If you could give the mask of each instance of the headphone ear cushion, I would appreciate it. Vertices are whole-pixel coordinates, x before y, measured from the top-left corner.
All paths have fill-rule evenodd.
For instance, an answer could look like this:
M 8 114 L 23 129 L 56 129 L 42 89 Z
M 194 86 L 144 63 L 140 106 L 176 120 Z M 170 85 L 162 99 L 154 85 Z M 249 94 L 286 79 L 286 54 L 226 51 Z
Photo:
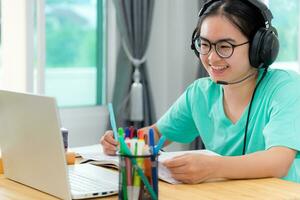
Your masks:
M 276 59 L 279 52 L 279 41 L 277 36 L 273 30 L 269 29 L 268 29 L 266 33 L 262 42 L 263 42 L 261 49 L 261 51 L 260 56 L 266 66 L 268 66 L 272 64 L 275 60 Z
M 266 28 L 260 28 L 256 33 L 254 36 L 253 40 L 250 47 L 249 58 L 251 66 L 258 68 L 257 67 L 263 62 L 260 57 L 261 49 L 263 41 L 264 36 L 266 32 Z
M 270 65 L 274 62 L 277 57 L 279 50 L 279 43 L 278 38 L 276 32 L 276 30 L 272 28 L 268 29 L 264 28 L 260 28 L 255 35 L 252 42 L 250 49 L 249 56 L 250 64 L 254 67 L 259 67 L 262 63 L 266 66 Z

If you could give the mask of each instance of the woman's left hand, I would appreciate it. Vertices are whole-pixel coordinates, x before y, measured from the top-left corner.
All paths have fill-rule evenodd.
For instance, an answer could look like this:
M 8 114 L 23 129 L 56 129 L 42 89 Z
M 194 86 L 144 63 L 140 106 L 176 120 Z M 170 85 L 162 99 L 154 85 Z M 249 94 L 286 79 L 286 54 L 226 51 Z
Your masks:
M 173 158 L 169 160 L 164 161 L 163 164 L 165 166 L 169 169 L 173 178 L 184 183 L 196 184 L 197 183 L 203 182 L 209 179 L 214 178 L 215 178 L 215 173 L 217 165 L 216 164 L 215 165 L 217 156 L 209 156 L 201 154 L 189 153 L 187 154 L 181 155 Z

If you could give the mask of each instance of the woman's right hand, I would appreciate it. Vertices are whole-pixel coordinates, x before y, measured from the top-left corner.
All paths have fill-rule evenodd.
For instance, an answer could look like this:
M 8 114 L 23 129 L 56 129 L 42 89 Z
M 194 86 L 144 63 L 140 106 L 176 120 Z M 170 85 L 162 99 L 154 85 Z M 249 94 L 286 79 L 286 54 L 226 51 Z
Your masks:
M 100 144 L 102 145 L 104 153 L 108 155 L 116 155 L 117 147 L 119 143 L 114 139 L 113 132 L 112 130 L 108 130 L 108 132 L 107 130 L 103 136 L 102 136 L 100 140 Z

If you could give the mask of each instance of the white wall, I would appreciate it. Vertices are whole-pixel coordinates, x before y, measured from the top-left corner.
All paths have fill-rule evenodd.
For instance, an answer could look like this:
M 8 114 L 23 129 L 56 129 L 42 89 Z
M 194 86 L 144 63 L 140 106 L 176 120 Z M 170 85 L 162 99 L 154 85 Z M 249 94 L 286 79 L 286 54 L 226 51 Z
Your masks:
M 183 0 L 163 0 L 163 1 L 155 1 L 154 16 L 151 35 L 148 52 L 148 63 L 151 87 L 154 98 L 155 111 L 157 119 L 161 117 L 178 97 L 180 96 L 188 85 L 196 79 L 198 63 L 199 62 L 190 48 L 191 36 L 198 19 L 198 0 L 191 0 L 187 1 Z M 186 149 L 188 145 L 177 144 L 173 144 L 169 149 L 176 150 Z
M 63 127 L 67 128 L 69 132 L 69 136 L 68 138 L 70 147 L 89 145 L 98 143 L 103 132 L 104 133 L 107 126 L 108 120 L 108 113 L 107 109 L 103 106 L 98 106 L 96 107 L 72 108 L 68 108 L 60 109 L 60 113 L 61 123 Z
M 1 76 L 0 85 L 1 89 L 12 90 L 22 92 L 33 92 L 33 59 L 34 55 L 33 48 L 33 31 L 34 27 L 33 20 L 33 9 L 34 1 L 32 0 L 25 1 L 13 0 L 1 0 L 1 49 L 2 53 L 1 58 Z
M 190 48 L 191 36 L 197 22 L 198 6 L 198 0 L 191 0 L 187 1 L 183 0 L 164 0 L 164 1 L 155 1 L 154 17 L 152 26 L 152 30 L 148 52 L 148 64 L 150 75 L 151 73 L 150 81 L 154 97 L 157 118 L 161 117 L 162 115 L 168 108 L 179 96 L 185 89 L 188 84 L 195 80 L 197 71 L 197 60 Z

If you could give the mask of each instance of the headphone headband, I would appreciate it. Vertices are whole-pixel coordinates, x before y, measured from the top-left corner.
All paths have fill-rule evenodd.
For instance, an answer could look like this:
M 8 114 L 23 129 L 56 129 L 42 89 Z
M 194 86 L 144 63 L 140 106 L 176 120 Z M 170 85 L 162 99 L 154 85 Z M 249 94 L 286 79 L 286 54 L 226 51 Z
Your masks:
M 263 16 L 265 23 L 266 28 L 269 28 L 271 26 L 271 22 L 273 18 L 273 16 L 271 12 L 267 6 L 263 3 L 258 0 L 242 0 L 242 1 L 251 5 L 255 7 L 260 11 L 262 16 Z M 214 3 L 222 0 L 206 0 L 204 3 L 204 4 L 198 14 L 199 18 L 200 17 L 204 14 L 208 7 L 209 7 Z

